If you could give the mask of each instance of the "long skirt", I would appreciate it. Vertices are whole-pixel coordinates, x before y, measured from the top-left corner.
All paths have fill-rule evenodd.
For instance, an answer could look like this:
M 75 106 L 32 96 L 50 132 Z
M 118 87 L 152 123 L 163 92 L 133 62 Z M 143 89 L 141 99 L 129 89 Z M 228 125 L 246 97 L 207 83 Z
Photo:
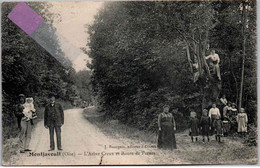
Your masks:
M 201 131 L 201 135 L 204 136 L 209 136 L 210 134 L 210 132 L 209 125 L 203 125 L 200 127 L 202 127 Z
M 175 133 L 173 127 L 174 126 L 170 123 L 169 123 L 166 122 L 161 124 L 161 131 L 159 131 L 158 138 L 158 148 L 164 149 L 168 149 L 172 150 L 177 148 L 176 146 Z

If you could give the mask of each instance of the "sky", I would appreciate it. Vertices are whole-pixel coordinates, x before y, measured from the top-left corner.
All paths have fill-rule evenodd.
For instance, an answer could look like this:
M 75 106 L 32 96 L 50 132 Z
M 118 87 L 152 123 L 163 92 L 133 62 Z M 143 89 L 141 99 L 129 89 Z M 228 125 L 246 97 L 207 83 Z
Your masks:
M 94 20 L 94 17 L 97 13 L 99 9 L 103 6 L 103 2 L 95 1 L 73 1 L 75 2 L 65 1 L 61 2 L 57 1 L 49 1 L 53 6 L 49 9 L 52 13 L 61 15 L 54 19 L 53 25 L 57 30 L 58 36 L 62 37 L 60 39 L 61 47 L 65 54 L 70 54 L 71 52 L 78 53 L 81 47 L 85 47 L 89 36 L 86 31 L 88 29 L 84 26 L 87 24 L 92 24 Z M 79 56 L 72 60 L 74 67 L 76 71 L 87 69 L 86 65 L 87 61 L 91 60 L 87 55 L 82 52 L 79 54 L 75 54 Z

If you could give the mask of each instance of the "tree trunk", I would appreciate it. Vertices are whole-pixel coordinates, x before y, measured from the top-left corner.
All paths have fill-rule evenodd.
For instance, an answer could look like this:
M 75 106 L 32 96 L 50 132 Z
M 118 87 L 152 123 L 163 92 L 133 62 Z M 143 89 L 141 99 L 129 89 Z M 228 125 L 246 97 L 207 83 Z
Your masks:
M 241 2 L 243 3 L 243 8 L 242 12 L 243 20 L 242 18 L 243 22 L 242 28 L 243 42 L 243 49 L 242 64 L 241 79 L 240 91 L 239 98 L 239 105 L 238 110 L 240 111 L 242 106 L 243 90 L 244 78 L 244 74 L 245 58 L 245 54 L 246 56 L 245 49 L 246 42 L 245 35 L 246 19 L 246 15 L 245 2 Z
M 189 45 L 187 41 L 186 42 L 186 46 L 187 58 L 190 66 L 190 70 L 193 75 L 193 65 L 190 55 Z
M 233 69 L 231 55 L 229 58 L 229 65 L 230 71 L 234 79 L 235 83 L 236 95 L 236 100 L 235 102 L 237 105 L 239 93 L 238 87 L 238 83 L 235 75 Z

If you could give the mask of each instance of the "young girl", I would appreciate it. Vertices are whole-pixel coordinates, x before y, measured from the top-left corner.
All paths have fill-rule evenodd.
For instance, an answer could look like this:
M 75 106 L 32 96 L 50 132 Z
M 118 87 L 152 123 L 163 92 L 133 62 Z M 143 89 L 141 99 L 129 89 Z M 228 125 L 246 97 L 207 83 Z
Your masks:
M 237 131 L 237 120 L 236 122 L 238 111 L 236 107 L 236 104 L 234 103 L 233 102 L 231 108 L 230 112 L 230 116 L 229 120 L 230 118 L 231 128 L 231 132 L 234 133 Z
M 221 139 L 220 138 L 223 134 L 222 135 L 223 131 L 223 124 L 219 116 L 217 116 L 216 119 L 213 124 L 215 129 L 216 135 L 215 134 L 216 141 L 221 142 Z
M 243 108 L 242 107 L 240 113 L 238 113 L 237 118 L 238 128 L 237 132 L 243 135 L 242 136 L 244 139 L 247 132 L 247 128 L 248 118 L 246 112 L 245 114 L 245 109 Z
M 223 134 L 226 138 L 227 137 L 230 131 L 231 125 L 230 121 L 229 121 L 228 117 L 224 117 L 223 124 Z
M 23 120 L 28 121 L 31 119 L 33 119 L 37 118 L 36 111 L 34 107 L 33 100 L 33 98 L 29 97 L 31 98 L 26 98 L 25 103 L 23 106 L 24 106 L 23 114 L 26 116 L 22 118 Z
M 238 112 L 236 106 L 235 102 L 234 104 L 233 102 L 231 107 L 231 111 L 232 115 L 231 113 L 232 116 L 237 116 Z
M 197 136 L 199 135 L 199 120 L 197 118 L 196 112 L 191 112 L 190 128 L 190 134 L 192 142 L 193 142 L 193 138 L 194 136 L 197 142 L 198 140 Z
M 203 116 L 202 116 L 200 121 L 201 133 L 203 137 L 203 142 L 205 142 L 204 136 L 205 137 L 206 135 L 209 143 L 210 124 L 210 117 L 208 115 L 208 111 L 209 110 L 205 109 L 203 111 Z

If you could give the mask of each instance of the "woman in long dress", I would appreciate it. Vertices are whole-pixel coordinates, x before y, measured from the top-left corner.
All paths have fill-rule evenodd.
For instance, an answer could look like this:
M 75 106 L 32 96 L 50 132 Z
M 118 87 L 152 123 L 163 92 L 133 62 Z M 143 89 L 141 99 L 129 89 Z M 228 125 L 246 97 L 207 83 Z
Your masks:
M 163 112 L 159 114 L 158 119 L 159 134 L 158 137 L 158 148 L 164 149 L 168 149 L 172 150 L 177 148 L 176 145 L 175 134 L 176 126 L 174 118 L 172 114 L 170 113 L 169 112 L 169 106 L 167 105 L 166 104 L 163 108 Z
M 240 114 L 239 112 L 237 116 L 238 130 L 237 129 L 238 133 L 242 134 L 243 137 L 245 137 L 245 135 L 247 132 L 247 128 L 248 118 L 246 112 L 245 114 L 245 109 L 243 108 L 241 108 Z

